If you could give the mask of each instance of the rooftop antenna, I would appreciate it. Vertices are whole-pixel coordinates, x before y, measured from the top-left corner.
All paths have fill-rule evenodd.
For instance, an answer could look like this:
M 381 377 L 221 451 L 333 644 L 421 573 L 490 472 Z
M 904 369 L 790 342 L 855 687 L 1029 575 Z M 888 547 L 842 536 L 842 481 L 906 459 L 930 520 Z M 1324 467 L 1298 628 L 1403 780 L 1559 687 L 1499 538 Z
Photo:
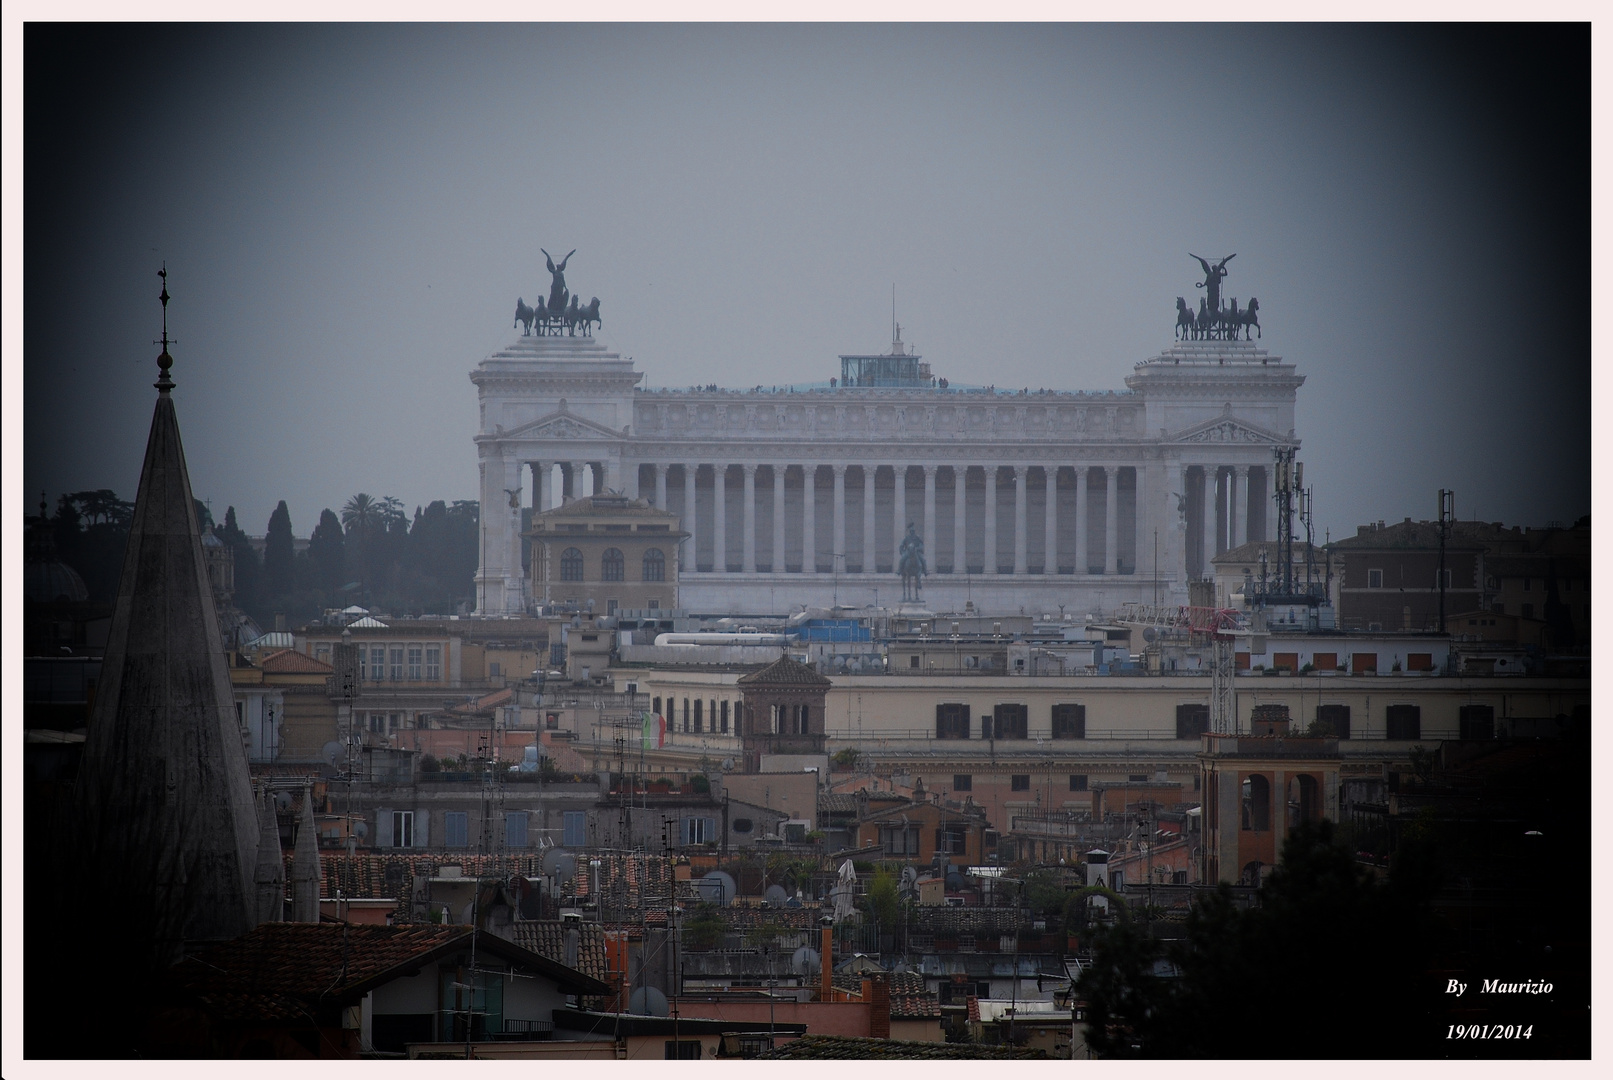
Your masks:
M 162 351 L 157 360 L 160 371 L 159 380 L 153 385 L 163 394 L 168 394 L 175 385 L 168 374 L 174 361 L 168 351 L 169 341 L 166 325 L 166 310 L 170 297 L 166 289 L 166 271 L 165 261 L 157 276 L 162 279 L 162 286 L 159 298 L 162 308 L 162 334 L 160 342 L 152 342 L 162 345 Z

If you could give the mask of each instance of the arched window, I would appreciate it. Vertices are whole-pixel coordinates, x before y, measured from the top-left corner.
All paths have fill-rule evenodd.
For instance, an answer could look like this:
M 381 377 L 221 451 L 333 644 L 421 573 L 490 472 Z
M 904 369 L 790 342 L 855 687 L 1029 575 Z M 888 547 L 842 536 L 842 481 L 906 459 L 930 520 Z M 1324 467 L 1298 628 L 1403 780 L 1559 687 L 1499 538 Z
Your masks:
M 1271 807 L 1271 784 L 1267 777 L 1259 774 L 1252 774 L 1243 780 L 1243 831 L 1270 831 Z
M 582 581 L 584 564 L 583 553 L 573 546 L 562 551 L 560 562 L 560 577 L 562 581 Z
M 662 582 L 666 580 L 666 561 L 665 556 L 661 549 L 651 548 L 645 552 L 643 559 L 643 569 L 642 580 L 646 582 Z
M 612 547 L 605 550 L 602 556 L 601 580 L 608 582 L 618 582 L 624 580 L 624 556 L 620 549 Z

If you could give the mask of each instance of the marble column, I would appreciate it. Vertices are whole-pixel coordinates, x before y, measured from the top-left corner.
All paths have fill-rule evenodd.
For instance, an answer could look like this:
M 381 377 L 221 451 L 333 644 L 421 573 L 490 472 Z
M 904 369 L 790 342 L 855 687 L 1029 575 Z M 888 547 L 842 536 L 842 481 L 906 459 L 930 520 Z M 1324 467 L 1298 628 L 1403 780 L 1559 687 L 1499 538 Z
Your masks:
M 581 498 L 590 493 L 584 491 L 584 476 L 590 472 L 590 467 L 587 462 L 575 461 L 571 463 L 572 483 L 571 499 L 575 500 Z
M 803 475 L 803 493 L 802 516 L 803 540 L 802 573 L 816 573 L 816 537 L 815 514 L 816 506 L 815 485 L 817 468 L 815 464 L 802 465 Z
M 1133 573 L 1140 573 L 1146 557 L 1149 573 L 1153 573 L 1153 549 L 1154 540 L 1149 524 L 1151 517 L 1147 511 L 1145 476 L 1147 466 L 1141 463 L 1133 467 L 1134 479 L 1133 522 L 1134 554 Z
M 876 541 L 875 498 L 877 466 L 866 465 L 862 465 L 863 486 L 863 517 L 862 562 L 863 572 L 871 574 L 876 570 L 877 545 Z
M 831 465 L 833 476 L 833 490 L 832 545 L 831 560 L 840 559 L 838 563 L 832 561 L 832 569 L 843 569 L 846 539 L 845 494 L 845 474 L 847 467 L 844 463 Z
M 1201 540 L 1202 544 L 1201 579 L 1213 579 L 1213 559 L 1216 554 L 1218 525 L 1217 467 L 1207 465 L 1202 467 L 1204 489 Z
M 544 504 L 544 494 L 547 466 L 541 462 L 531 462 L 530 466 L 532 473 L 532 507 L 534 514 L 543 512 L 546 508 Z
M 1075 564 L 1076 572 L 1083 575 L 1088 573 L 1090 565 L 1088 535 L 1090 530 L 1089 491 L 1090 467 L 1083 465 L 1076 467 L 1076 541 Z
M 753 462 L 742 465 L 743 475 L 743 540 L 742 569 L 744 573 L 751 574 L 756 573 L 756 548 L 755 539 L 756 525 L 755 474 L 757 467 Z
M 966 572 L 967 562 L 966 523 L 966 491 L 968 466 L 952 466 L 954 481 L 954 531 L 953 574 L 962 574 Z
M 1105 560 L 1104 558 L 1105 574 L 1115 574 L 1119 572 L 1118 531 L 1118 491 L 1119 467 L 1111 466 L 1106 469 Z
M 1248 521 L 1251 499 L 1251 487 L 1250 466 L 1245 465 L 1236 467 L 1235 497 L 1237 508 L 1233 518 L 1233 547 L 1241 546 L 1250 539 L 1248 532 Z
M 1057 485 L 1058 465 L 1046 465 L 1044 469 L 1045 499 L 1044 544 L 1044 574 L 1056 575 L 1058 571 L 1057 544 Z
M 683 465 L 684 481 L 684 494 L 682 514 L 680 524 L 683 530 L 689 534 L 681 548 L 687 553 L 685 561 L 680 559 L 680 573 L 692 573 L 698 571 L 698 541 L 697 518 L 696 485 L 698 465 L 686 463 Z
M 997 494 L 996 490 L 997 468 L 996 464 L 988 464 L 985 468 L 984 539 L 983 564 L 983 573 L 994 574 L 998 573 L 997 554 Z
M 771 565 L 773 573 L 783 573 L 785 569 L 785 480 L 786 466 L 776 463 L 772 466 L 773 488 L 772 511 L 772 540 Z
M 1014 574 L 1019 575 L 1026 574 L 1028 567 L 1028 503 L 1027 480 L 1028 467 L 1024 465 L 1015 465 L 1013 469 L 1015 480 L 1015 507 Z
M 657 509 L 663 510 L 667 509 L 667 465 L 658 463 L 652 466 L 654 473 L 654 504 Z
M 640 496 L 640 470 L 638 462 L 618 462 L 618 468 L 624 479 L 624 494 L 630 500 L 637 500 Z
M 907 466 L 903 464 L 893 465 L 894 492 L 892 512 L 893 570 L 900 572 L 900 546 L 905 534 L 907 524 L 905 488 Z
M 726 554 L 726 477 L 727 463 L 715 463 L 713 467 L 713 550 L 713 573 L 727 573 Z
M 937 557 L 935 528 L 936 524 L 936 478 L 937 465 L 923 465 L 924 483 L 923 528 L 922 536 L 924 543 L 927 568 L 933 572 Z

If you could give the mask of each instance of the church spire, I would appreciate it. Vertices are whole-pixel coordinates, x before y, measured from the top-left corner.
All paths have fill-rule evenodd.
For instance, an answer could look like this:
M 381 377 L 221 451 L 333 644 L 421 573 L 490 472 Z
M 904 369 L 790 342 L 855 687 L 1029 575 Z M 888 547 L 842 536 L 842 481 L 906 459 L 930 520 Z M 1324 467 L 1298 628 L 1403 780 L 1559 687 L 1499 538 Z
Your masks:
M 157 274 L 162 280 L 162 287 L 159 297 L 162 309 L 162 335 L 161 340 L 162 350 L 157 361 L 160 373 L 158 381 L 154 385 L 162 395 L 167 395 L 174 385 L 169 373 L 173 363 L 173 359 L 168 351 L 169 342 L 166 321 L 167 306 L 170 298 L 166 288 L 166 270 L 165 262 Z
M 237 719 L 168 374 L 171 363 L 165 321 L 161 377 L 127 543 L 118 594 L 77 783 L 83 857 L 94 878 L 115 882 L 122 898 L 123 930 L 139 939 L 150 963 L 172 962 L 186 941 L 230 939 L 255 925 L 254 868 L 258 846 L 258 826 L 241 726 Z

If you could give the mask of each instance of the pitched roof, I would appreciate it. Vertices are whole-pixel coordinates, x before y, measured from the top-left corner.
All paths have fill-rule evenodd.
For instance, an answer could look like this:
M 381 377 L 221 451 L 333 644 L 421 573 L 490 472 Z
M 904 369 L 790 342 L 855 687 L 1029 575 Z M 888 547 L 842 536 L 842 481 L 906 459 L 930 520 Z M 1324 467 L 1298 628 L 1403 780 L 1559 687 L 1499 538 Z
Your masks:
M 291 649 L 284 649 L 269 654 L 261 659 L 258 666 L 267 673 L 284 674 L 332 674 L 335 670 L 332 665 Z
M 575 964 L 567 965 L 603 982 L 609 979 L 609 970 L 603 926 L 598 923 L 565 924 L 557 920 L 516 921 L 512 927 L 514 942 L 522 948 L 560 963 L 565 963 L 567 931 L 574 929 L 578 932 L 578 944 Z
M 780 685 L 802 686 L 827 689 L 832 686 L 832 681 L 821 675 L 811 667 L 794 660 L 787 655 L 781 655 L 779 659 L 759 670 L 737 678 L 736 683 L 741 686 Z
M 757 1055 L 758 1059 L 791 1060 L 835 1059 L 854 1060 L 951 1060 L 974 1059 L 1046 1059 L 1046 1053 L 1042 1049 L 978 1044 L 913 1042 L 870 1038 L 820 1035 L 806 1035 Z
M 423 964 L 470 946 L 473 932 L 469 927 L 424 925 L 398 926 L 322 923 L 269 923 L 235 939 L 199 951 L 171 969 L 166 976 L 170 987 L 224 1018 L 248 1020 L 306 1020 L 316 1006 L 356 1002 L 376 986 L 406 974 Z M 476 947 L 539 972 L 572 992 L 607 993 L 609 988 L 600 981 L 489 934 L 478 935 Z
M 1332 541 L 1329 548 L 1346 551 L 1394 549 L 1435 551 L 1439 546 L 1439 531 L 1436 523 L 1408 520 L 1379 527 L 1361 526 L 1356 535 Z M 1484 544 L 1455 530 L 1446 543 L 1447 551 L 1467 551 L 1483 549 Z

